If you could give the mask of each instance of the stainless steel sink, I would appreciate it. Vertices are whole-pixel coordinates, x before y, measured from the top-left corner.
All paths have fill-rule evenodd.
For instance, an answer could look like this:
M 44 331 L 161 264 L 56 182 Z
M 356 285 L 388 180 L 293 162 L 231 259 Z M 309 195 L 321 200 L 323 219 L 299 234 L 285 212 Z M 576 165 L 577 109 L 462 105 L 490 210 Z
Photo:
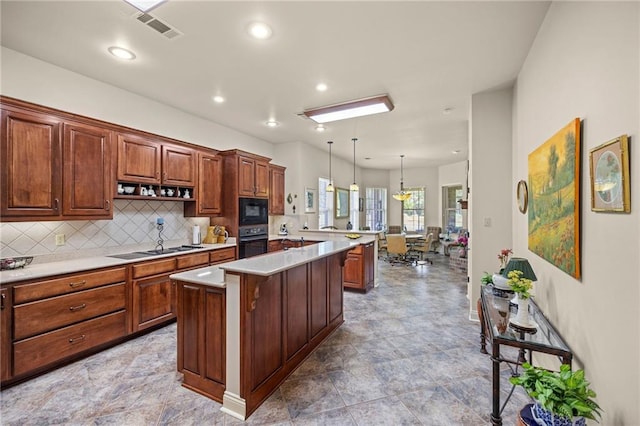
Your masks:
M 197 248 L 202 248 L 202 246 L 183 245 L 183 246 L 174 247 L 166 248 L 162 250 L 153 250 L 134 252 L 112 255 L 106 257 L 116 258 L 120 259 L 127 260 L 142 258 L 152 256 L 174 253 L 193 250 Z

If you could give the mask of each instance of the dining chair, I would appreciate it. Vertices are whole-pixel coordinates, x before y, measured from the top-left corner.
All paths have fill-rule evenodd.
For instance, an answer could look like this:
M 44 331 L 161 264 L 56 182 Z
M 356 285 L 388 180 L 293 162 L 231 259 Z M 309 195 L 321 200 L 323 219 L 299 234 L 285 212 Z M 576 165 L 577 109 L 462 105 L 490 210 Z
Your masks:
M 378 258 L 380 258 L 384 251 L 384 254 L 388 255 L 387 246 L 387 241 L 386 236 L 384 233 L 380 233 L 379 235 L 378 233 Z
M 416 261 L 417 265 L 423 265 L 427 263 L 433 264 L 433 261 L 427 257 L 426 259 L 424 255 L 429 253 L 431 245 L 431 241 L 433 240 L 434 236 L 430 232 L 424 240 L 414 243 L 409 251 L 417 256 Z
M 429 251 L 435 252 L 439 252 L 440 244 L 441 246 L 440 239 L 440 235 L 442 231 L 442 228 L 438 226 L 428 226 L 427 229 L 427 235 L 432 233 L 433 237 L 431 240 L 429 247 Z
M 402 232 L 402 227 L 398 225 L 389 225 L 388 230 L 388 234 L 401 234 Z
M 408 251 L 407 246 L 406 239 L 404 235 L 387 235 L 387 251 L 388 255 L 387 260 L 393 265 L 396 263 L 406 263 Z

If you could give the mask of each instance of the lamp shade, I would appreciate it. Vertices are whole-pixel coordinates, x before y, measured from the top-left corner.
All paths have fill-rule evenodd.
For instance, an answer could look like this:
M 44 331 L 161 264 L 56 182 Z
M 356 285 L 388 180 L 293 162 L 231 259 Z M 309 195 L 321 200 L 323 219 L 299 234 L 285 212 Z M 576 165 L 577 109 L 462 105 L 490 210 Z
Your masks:
M 507 264 L 502 274 L 503 277 L 508 277 L 508 272 L 516 270 L 523 272 L 522 278 L 526 278 L 532 281 L 537 281 L 537 278 L 530 264 L 526 258 L 512 257 Z

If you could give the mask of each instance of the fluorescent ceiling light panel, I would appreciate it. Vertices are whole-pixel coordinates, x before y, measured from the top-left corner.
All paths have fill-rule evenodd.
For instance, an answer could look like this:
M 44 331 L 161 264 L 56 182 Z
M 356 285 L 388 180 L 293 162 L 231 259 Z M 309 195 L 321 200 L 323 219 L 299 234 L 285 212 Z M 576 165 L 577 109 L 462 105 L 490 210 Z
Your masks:
M 373 97 L 345 102 L 338 104 L 303 111 L 304 115 L 318 123 L 326 123 L 346 119 L 392 111 L 394 106 L 388 95 L 379 95 Z
M 156 7 L 167 0 L 123 0 L 130 4 L 139 10 L 143 12 L 147 12 Z

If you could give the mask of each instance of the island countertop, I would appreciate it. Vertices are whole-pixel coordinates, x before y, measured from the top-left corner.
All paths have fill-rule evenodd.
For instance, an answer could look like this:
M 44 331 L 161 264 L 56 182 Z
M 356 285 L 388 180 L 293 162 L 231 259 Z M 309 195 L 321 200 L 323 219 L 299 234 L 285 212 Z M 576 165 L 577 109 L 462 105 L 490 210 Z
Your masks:
M 356 246 L 361 243 L 354 241 L 326 241 L 315 244 L 271 253 L 224 263 L 217 266 L 227 272 L 233 272 L 264 276 L 269 276 L 292 268 L 296 266 L 308 263 L 314 260 L 329 256 L 336 253 L 348 250 Z

